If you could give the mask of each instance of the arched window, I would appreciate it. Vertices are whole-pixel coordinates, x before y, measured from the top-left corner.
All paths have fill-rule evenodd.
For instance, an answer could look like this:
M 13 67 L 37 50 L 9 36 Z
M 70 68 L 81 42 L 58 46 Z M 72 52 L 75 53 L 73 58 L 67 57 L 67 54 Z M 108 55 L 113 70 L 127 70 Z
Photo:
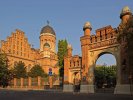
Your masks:
M 49 49 L 50 45 L 46 42 L 44 45 L 44 47 L 48 47 Z
M 113 38 L 113 34 L 111 34 L 111 38 Z
M 105 39 L 107 39 L 107 34 L 105 34 Z
M 100 40 L 102 41 L 102 36 L 100 36 Z
M 77 61 L 77 64 L 79 68 L 79 61 Z
M 97 42 L 97 37 L 95 37 L 95 42 Z
M 75 66 L 75 61 L 74 63 L 74 68 Z

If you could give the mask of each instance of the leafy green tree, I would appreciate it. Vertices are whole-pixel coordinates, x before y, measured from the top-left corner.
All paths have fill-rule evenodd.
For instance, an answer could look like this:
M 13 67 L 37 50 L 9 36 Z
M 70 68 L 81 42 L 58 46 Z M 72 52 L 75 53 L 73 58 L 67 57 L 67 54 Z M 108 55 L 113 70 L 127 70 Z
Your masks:
M 59 65 L 60 69 L 59 70 L 60 76 L 63 77 L 64 73 L 64 57 L 67 51 L 67 40 L 59 40 L 58 43 L 58 53 Z
M 26 67 L 25 66 L 24 62 L 20 61 L 18 62 L 14 65 L 14 76 L 17 78 L 22 78 L 27 77 Z
M 5 54 L 0 51 L 0 86 L 4 87 L 8 86 L 9 83 L 12 77 L 11 78 L 11 73 L 8 69 L 8 58 L 7 60 L 6 54 Z
M 48 76 L 44 71 L 40 65 L 34 65 L 31 69 L 29 73 L 29 76 L 32 77 L 38 77 L 36 76 L 47 77 Z
M 109 66 L 101 65 L 103 66 L 99 66 L 95 68 L 95 81 L 96 85 L 98 88 L 102 88 L 102 87 L 105 83 L 107 87 L 114 87 L 116 84 L 116 66 L 115 65 Z

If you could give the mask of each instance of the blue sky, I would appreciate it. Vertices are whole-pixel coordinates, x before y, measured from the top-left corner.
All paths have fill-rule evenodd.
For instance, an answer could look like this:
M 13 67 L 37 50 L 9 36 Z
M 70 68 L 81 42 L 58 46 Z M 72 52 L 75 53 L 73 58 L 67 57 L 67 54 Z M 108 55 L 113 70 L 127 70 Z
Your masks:
M 118 26 L 120 22 L 120 18 L 119 18 L 121 10 L 124 6 L 129 6 L 132 11 L 133 7 L 133 0 L 0 0 L 0 40 L 4 39 L 8 36 L 10 36 L 11 32 L 15 31 L 16 28 L 20 29 L 25 32 L 26 36 L 28 37 L 29 43 L 33 44 L 35 48 L 39 48 L 39 37 L 42 26 L 43 28 L 46 24 L 47 20 L 49 20 L 51 25 L 54 29 L 56 33 L 57 41 L 60 39 L 67 39 L 70 44 L 72 44 L 73 48 L 73 54 L 80 54 L 81 56 L 80 38 L 83 34 L 83 30 L 82 29 L 85 22 L 88 21 L 92 24 L 92 33 L 95 33 L 95 30 L 102 27 L 109 25 L 112 25 L 112 27 L 116 27 Z M 115 61 L 114 57 L 110 56 L 107 58 L 112 59 L 109 63 L 109 64 L 113 64 Z M 105 58 L 108 57 L 106 55 L 104 59 L 97 62 L 101 63 L 103 61 L 107 62 Z

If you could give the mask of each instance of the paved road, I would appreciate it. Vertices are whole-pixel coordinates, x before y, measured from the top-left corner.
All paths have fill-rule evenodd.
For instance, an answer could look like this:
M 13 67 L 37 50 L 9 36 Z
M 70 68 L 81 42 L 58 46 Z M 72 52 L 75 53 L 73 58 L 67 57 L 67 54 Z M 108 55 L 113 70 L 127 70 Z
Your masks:
M 117 95 L 106 93 L 102 93 L 90 94 L 86 94 L 70 93 L 55 92 L 37 91 L 12 91 L 4 90 L 0 90 L 0 100 L 133 100 L 133 96 L 129 95 Z

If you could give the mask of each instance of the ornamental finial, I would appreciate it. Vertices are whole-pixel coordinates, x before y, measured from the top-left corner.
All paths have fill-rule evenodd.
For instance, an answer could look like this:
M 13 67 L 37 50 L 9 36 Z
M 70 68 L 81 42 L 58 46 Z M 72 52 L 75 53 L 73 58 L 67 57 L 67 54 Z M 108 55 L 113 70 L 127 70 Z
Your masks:
M 47 20 L 47 24 L 48 26 L 50 22 L 48 21 L 50 20 Z

